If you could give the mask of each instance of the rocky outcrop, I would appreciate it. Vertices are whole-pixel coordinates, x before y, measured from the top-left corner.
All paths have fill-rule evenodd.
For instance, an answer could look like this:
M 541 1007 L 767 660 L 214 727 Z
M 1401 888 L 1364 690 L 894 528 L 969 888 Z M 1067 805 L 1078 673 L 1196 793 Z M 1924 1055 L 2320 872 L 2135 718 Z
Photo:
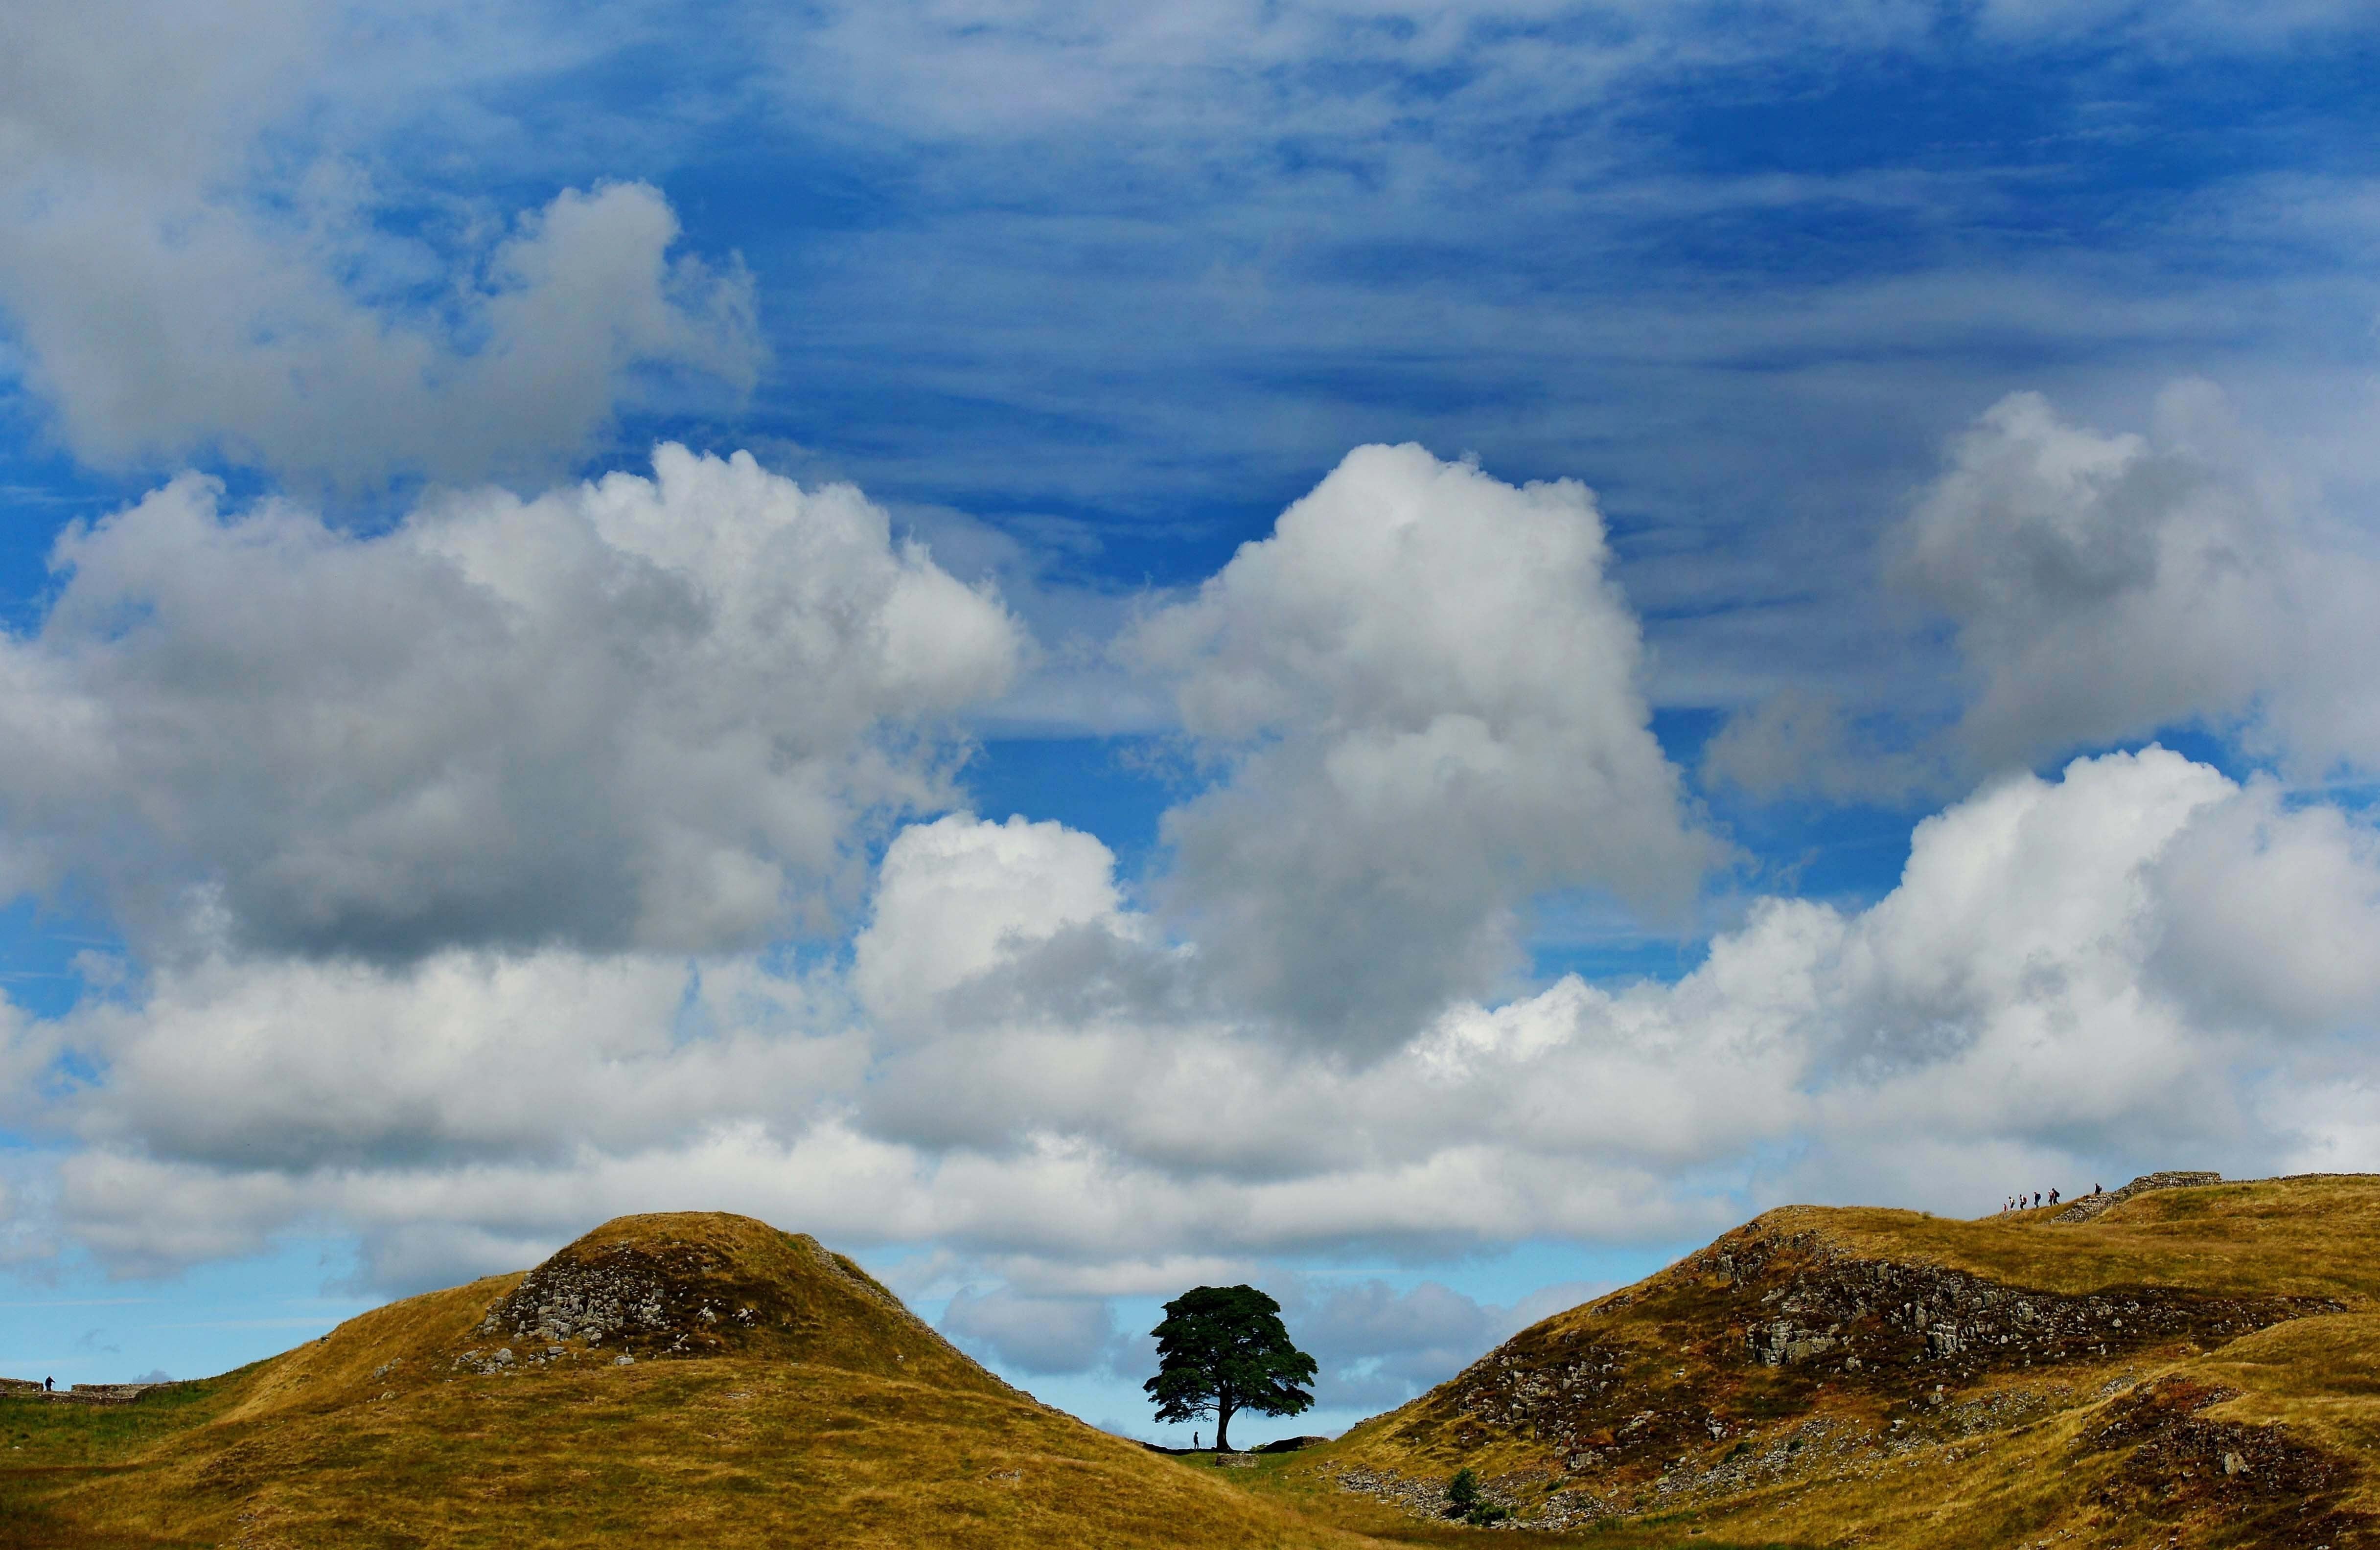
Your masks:
M 1738 1234 L 1682 1263 L 1681 1271 L 1723 1280 L 1735 1307 L 1753 1314 L 1745 1333 L 1745 1358 L 1763 1367 L 1815 1362 L 1847 1375 L 1925 1365 L 1949 1378 L 1964 1381 L 1995 1370 L 2119 1356 L 2129 1350 L 2177 1339 L 2216 1344 L 2288 1319 L 2342 1310 L 2338 1302 L 2301 1298 L 2228 1298 L 2165 1288 L 2130 1286 L 2076 1296 L 2007 1285 L 1965 1272 L 1930 1265 L 1858 1258 L 1806 1234 Z
M 1455 1457 L 1507 1440 L 1529 1444 L 1585 1502 L 1657 1504 L 1696 1485 L 1687 1462 L 1726 1453 L 1738 1471 L 1754 1468 L 1753 1435 L 1776 1439 L 1780 1425 L 1797 1428 L 1795 1448 L 1824 1441 L 1818 1411 L 1851 1404 L 1871 1413 L 1945 1415 L 1998 1377 L 2025 1369 L 2046 1377 L 2059 1367 L 2101 1368 L 2154 1347 L 2213 1346 L 2292 1318 L 2342 1311 L 2342 1303 L 2312 1298 L 2232 1298 L 2144 1285 L 2077 1295 L 2010 1285 L 1945 1265 L 1864 1257 L 1815 1232 L 1764 1221 L 1730 1234 L 1662 1275 L 1578 1316 L 1527 1330 L 1433 1393 L 1399 1423 L 1398 1435 Z
M 529 1273 L 517 1289 L 490 1311 L 479 1333 L 552 1343 L 574 1340 L 589 1346 L 627 1345 L 681 1355 L 714 1354 L 740 1343 L 735 1338 L 755 1326 L 760 1314 L 750 1303 L 719 1294 L 720 1271 L 727 1267 L 725 1257 L 691 1244 L 615 1243 L 582 1255 L 556 1255 Z M 507 1348 L 486 1359 L 499 1366 L 512 1365 L 514 1355 Z
M 446 1364 L 483 1375 L 523 1375 L 560 1364 L 614 1365 L 621 1355 L 645 1360 L 767 1355 L 913 1380 L 1008 1392 L 1005 1385 L 958 1351 L 856 1265 L 804 1235 L 784 1233 L 753 1218 L 713 1213 L 661 1213 L 616 1218 L 575 1241 L 532 1269 L 491 1306 L 445 1358 Z
M 2141 1176 L 2115 1191 L 2097 1193 L 2077 1202 L 2050 1218 L 2053 1224 L 2076 1224 L 2090 1221 L 2125 1201 L 2149 1192 L 2221 1183 L 2219 1172 L 2199 1171 L 2160 1171 Z

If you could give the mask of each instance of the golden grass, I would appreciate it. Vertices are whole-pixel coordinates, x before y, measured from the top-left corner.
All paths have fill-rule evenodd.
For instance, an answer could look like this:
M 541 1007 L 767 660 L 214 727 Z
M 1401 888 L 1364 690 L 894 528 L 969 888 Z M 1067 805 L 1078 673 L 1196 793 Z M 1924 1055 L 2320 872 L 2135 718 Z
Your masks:
M 1997 1372 L 1949 1397 L 1961 1414 L 2005 1414 L 2005 1423 L 1972 1426 L 1905 1402 L 1923 1371 L 1802 1387 L 1795 1409 L 1758 1413 L 1786 1386 L 1785 1374 L 1747 1366 L 1742 1322 L 1697 1313 L 1697 1280 L 1675 1268 L 1517 1336 L 1508 1350 L 1591 1341 L 1618 1354 L 1644 1407 L 1699 1399 L 1735 1417 L 1729 1438 L 1690 1450 L 1679 1499 L 1645 1517 L 1618 1516 L 1551 1540 L 1602 1544 L 1671 1543 L 1874 1546 L 2267 1544 L 2380 1545 L 2380 1178 L 2354 1175 L 2217 1185 L 2141 1195 L 2090 1223 L 2057 1227 L 2046 1210 L 1969 1222 L 1880 1209 L 1787 1208 L 1761 1219 L 1784 1233 L 1809 1233 L 1859 1257 L 1942 1265 L 2020 1288 L 2075 1295 L 2151 1286 L 2228 1296 L 2333 1299 L 2350 1312 L 2290 1320 L 2204 1350 L 2181 1338 L 2113 1356 Z M 1291 1496 L 1318 1519 L 1369 1526 L 1382 1505 L 1352 1515 L 1327 1482 L 1352 1466 L 1439 1482 L 1466 1463 L 1531 1504 L 1570 1483 L 1560 1452 L 1525 1426 L 1465 1421 L 1447 1390 L 1415 1401 L 1281 1467 L 1310 1484 Z M 2210 1496 L 2229 1425 L 2313 1450 L 2337 1471 L 2309 1512 Z M 2162 1455 L 2106 1442 L 2108 1425 L 2158 1384 L 2193 1386 L 2207 1397 Z M 1736 1445 L 1770 1447 L 1809 1437 L 1813 1445 L 1766 1483 L 1727 1484 L 1719 1468 Z
M 1498 1433 L 1459 1447 L 1449 1430 L 1407 1427 L 1429 1396 L 1327 1446 L 1233 1471 L 1152 1453 L 1033 1402 L 965 1360 L 840 1255 L 745 1217 L 624 1217 L 565 1252 L 599 1255 L 617 1244 L 689 1244 L 715 1251 L 736 1287 L 766 1283 L 783 1319 L 736 1354 L 625 1365 L 577 1342 L 553 1363 L 491 1374 L 455 1365 L 458 1352 L 490 1346 L 479 1321 L 522 1280 L 504 1276 L 390 1305 L 273 1361 L 111 1410 L 0 1399 L 0 1545 L 88 1550 L 166 1546 L 335 1547 L 696 1544 L 724 1550 L 765 1546 L 1316 1546 L 1471 1544 L 1481 1532 L 1340 1490 L 1337 1475 L 1358 1464 L 1439 1481 L 1467 1462 L 1535 1506 L 1577 1485 L 1526 1432 Z M 2053 1227 L 2045 1212 L 1967 1223 L 1896 1211 L 1791 1209 L 1767 1220 L 1864 1256 L 1939 1265 L 2024 1288 L 2075 1293 L 2130 1286 L 2336 1299 L 2350 1312 L 2291 1320 L 2203 1351 L 2182 1339 L 2110 1358 L 1993 1373 L 1951 1397 L 1992 1423 L 1911 1409 L 1888 1393 L 1744 1365 L 1742 1333 L 1673 1270 L 1642 1284 L 1674 1295 L 1558 1314 L 1537 1332 L 1592 1329 L 1653 1405 L 1724 1393 L 1728 1405 L 1774 1405 L 1746 1423 L 1762 1447 L 1816 1437 L 1779 1472 L 1533 1540 L 1627 1550 L 1656 1546 L 2238 1545 L 2380 1544 L 2380 1180 L 2362 1176 L 2225 1185 L 2145 1195 L 2081 1227 Z M 2198 1468 L 2231 1435 L 2271 1437 L 2338 1467 L 2313 1509 L 2297 1519 L 2225 1517 Z M 2199 1441 L 2154 1467 L 2109 1428 L 2167 1391 L 2197 1397 L 2175 1414 Z M 1691 1459 L 1682 1479 L 1725 1457 L 1724 1441 Z
M 1926 1260 L 2018 1285 L 2074 1294 L 2120 1285 L 2176 1287 L 2222 1294 L 2330 1297 L 2358 1307 L 2380 1306 L 2380 1254 L 2374 1252 L 2373 1231 L 2380 1222 L 2380 1175 L 2319 1175 L 2155 1192 L 2132 1198 L 2089 1223 L 2056 1226 L 2051 1209 L 1965 1220 L 1877 1209 L 1791 1208 L 1790 1212 L 1851 1249 L 1884 1257 Z
M 573 1246 L 585 1252 L 635 1235 L 730 1248 L 739 1275 L 775 1278 L 796 1317 L 792 1338 L 821 1360 L 787 1361 L 769 1340 L 754 1354 L 615 1366 L 610 1354 L 574 1344 L 565 1361 L 487 1374 L 455 1365 L 457 1353 L 494 1343 L 476 1332 L 481 1317 L 522 1279 L 504 1276 L 388 1305 L 268 1362 L 113 1409 L 0 1399 L 0 1545 L 74 1547 L 233 1545 L 270 1547 L 698 1544 L 729 1550 L 748 1546 L 1354 1546 L 1364 1537 L 1314 1522 L 1230 1478 L 1111 1437 L 1015 1392 L 950 1348 L 846 1259 L 743 1218 L 628 1218 Z

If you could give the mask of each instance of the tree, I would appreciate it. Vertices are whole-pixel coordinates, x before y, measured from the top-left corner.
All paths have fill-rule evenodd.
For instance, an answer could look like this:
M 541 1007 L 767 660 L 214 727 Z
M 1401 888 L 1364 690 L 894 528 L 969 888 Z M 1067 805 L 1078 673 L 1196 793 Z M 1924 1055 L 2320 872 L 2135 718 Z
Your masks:
M 1318 1369 L 1313 1357 L 1294 1348 L 1281 1319 L 1279 1303 L 1252 1286 L 1197 1287 L 1164 1305 L 1166 1318 L 1151 1332 L 1159 1343 L 1160 1371 L 1143 1386 L 1157 1406 L 1158 1420 L 1176 1423 L 1213 1413 L 1217 1419 L 1216 1451 L 1229 1451 L 1228 1426 L 1232 1414 L 1244 1409 L 1275 1416 L 1293 1415 L 1312 1407 L 1313 1396 L 1299 1384 L 1313 1382 Z

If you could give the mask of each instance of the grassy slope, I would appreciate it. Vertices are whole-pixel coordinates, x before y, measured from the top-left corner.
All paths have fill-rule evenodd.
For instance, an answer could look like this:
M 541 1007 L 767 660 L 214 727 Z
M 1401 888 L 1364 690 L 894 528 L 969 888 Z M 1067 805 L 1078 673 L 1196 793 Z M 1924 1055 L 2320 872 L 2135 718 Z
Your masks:
M 0 1543 L 23 1545 L 477 1546 L 698 1544 L 722 1549 L 767 1545 L 1306 1545 L 1362 1544 L 1209 1471 L 1145 1451 L 1023 1397 L 948 1348 L 845 1260 L 825 1273 L 815 1244 L 731 1217 L 611 1223 L 577 1247 L 596 1247 L 624 1232 L 684 1239 L 723 1232 L 744 1279 L 775 1283 L 786 1307 L 822 1315 L 737 1355 L 620 1365 L 582 1347 L 554 1364 L 487 1374 L 455 1367 L 457 1353 L 490 1348 L 480 1321 L 522 1278 L 502 1277 L 396 1303 L 351 1321 L 322 1340 L 223 1377 L 106 1410 L 0 1399 Z
M 2380 1175 L 2335 1175 L 2222 1184 L 2144 1194 L 2125 1203 L 2092 1223 L 2054 1227 L 2052 1208 L 1967 1221 L 1879 1209 L 1817 1210 L 1801 1207 L 1832 1238 L 1857 1251 L 1952 1265 L 2014 1284 L 2073 1293 L 2120 1284 L 2176 1286 L 2225 1294 L 2334 1297 L 2360 1309 L 2380 1309 L 2380 1253 L 2374 1253 L 2374 1232 L 2380 1230 Z
M 2373 1544 L 2380 1538 L 2380 1178 L 2351 1176 L 2230 1184 L 2143 1195 L 2088 1225 L 2052 1227 L 2048 1211 L 1965 1222 L 1894 1211 L 1788 1208 L 1741 1231 L 1803 1235 L 1847 1256 L 1954 1268 L 2015 1287 L 2077 1296 L 2117 1289 L 2173 1287 L 2238 1298 L 2326 1298 L 2347 1311 L 2290 1320 L 2226 1341 L 2175 1335 L 2096 1355 L 1969 1373 L 1932 1406 L 1932 1366 L 1754 1368 L 1743 1359 L 1746 1308 L 1693 1260 L 1597 1302 L 1554 1316 L 1502 1349 L 1521 1366 L 1594 1343 L 1627 1380 L 1609 1414 L 1697 1400 L 1728 1426 L 1723 1438 L 1693 1437 L 1676 1455 L 1637 1468 L 1637 1487 L 1667 1493 L 1649 1511 L 1610 1513 L 1582 1542 L 1828 1544 Z M 1466 1414 L 1458 1381 L 1278 1467 L 1274 1488 L 1331 1510 L 1322 1484 L 1351 1467 L 1439 1481 L 1465 1463 L 1496 1479 L 1527 1513 L 1583 1481 L 1538 1425 Z M 2220 1458 L 2234 1450 L 2252 1462 L 2244 1476 L 2223 1477 Z M 1608 1491 L 1616 1477 L 1586 1475 Z
M 1482 1427 L 1449 1407 L 1451 1384 L 1321 1448 L 1230 1471 L 1149 1454 L 1038 1405 L 967 1362 L 838 1255 L 739 1218 L 625 1218 L 573 1246 L 592 1253 L 619 1241 L 701 1240 L 783 1314 L 735 1355 L 618 1366 L 594 1350 L 504 1376 L 455 1369 L 455 1353 L 490 1345 L 479 1323 L 522 1278 L 501 1277 L 389 1306 L 272 1362 L 109 1411 L 0 1399 L 0 1544 L 570 1545 L 633 1542 L 868 1545 L 1306 1545 L 1457 1543 L 1476 1534 L 1335 1487 L 1350 1466 L 1437 1481 L 1472 1462 L 1531 1512 L 1582 1483 L 1530 1426 Z M 1599 1348 L 1625 1380 L 1621 1408 L 1693 1399 L 1739 1424 L 1660 1479 L 1660 1502 L 1536 1540 L 1605 1546 L 2066 1544 L 2372 1544 L 2380 1416 L 2380 1180 L 2360 1177 L 2221 1186 L 2143 1196 L 2083 1227 L 2050 1227 L 2046 1212 L 1966 1223 L 1891 1211 L 1791 1208 L 1730 1236 L 1781 1234 L 1850 1256 L 1952 1268 L 2022 1288 L 2075 1294 L 2141 1286 L 2333 1299 L 2347 1312 L 2292 1319 L 2228 1341 L 2163 1335 L 2108 1356 L 1968 1371 L 1940 1409 L 1912 1409 L 1914 1368 L 1863 1381 L 1818 1362 L 1763 1370 L 1744 1362 L 1742 1310 L 1701 1257 L 1517 1336 L 1506 1352 Z M 2257 1461 L 2242 1483 L 2224 1483 L 2216 1460 L 2233 1447 Z

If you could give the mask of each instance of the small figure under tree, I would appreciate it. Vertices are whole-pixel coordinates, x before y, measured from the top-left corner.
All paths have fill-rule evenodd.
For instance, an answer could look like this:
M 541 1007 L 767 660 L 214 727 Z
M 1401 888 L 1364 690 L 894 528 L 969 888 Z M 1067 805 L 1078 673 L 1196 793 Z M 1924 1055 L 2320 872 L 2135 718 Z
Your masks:
M 1298 1385 L 1314 1381 L 1318 1368 L 1314 1359 L 1293 1346 L 1281 1319 L 1279 1303 L 1252 1286 L 1197 1287 L 1164 1305 L 1166 1318 L 1151 1332 L 1159 1343 L 1160 1373 L 1143 1386 L 1157 1406 L 1157 1420 L 1177 1422 L 1213 1413 L 1218 1421 L 1216 1452 L 1229 1452 L 1228 1423 L 1236 1411 L 1248 1410 L 1273 1416 L 1293 1415 L 1312 1407 L 1313 1395 Z

